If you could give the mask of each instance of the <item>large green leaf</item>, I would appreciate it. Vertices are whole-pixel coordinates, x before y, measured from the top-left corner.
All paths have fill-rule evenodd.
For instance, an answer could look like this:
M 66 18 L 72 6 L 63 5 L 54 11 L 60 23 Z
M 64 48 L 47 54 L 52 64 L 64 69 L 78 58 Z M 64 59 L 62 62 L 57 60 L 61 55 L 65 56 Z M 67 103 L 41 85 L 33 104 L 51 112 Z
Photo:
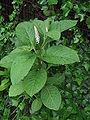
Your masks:
M 43 103 L 47 108 L 55 110 L 58 110 L 60 106 L 61 102 L 61 95 L 58 89 L 54 86 L 46 86 L 43 90 L 42 88 L 41 95 L 41 99 Z
M 59 40 L 61 33 L 60 35 L 60 31 L 54 30 L 52 30 L 48 32 L 47 33 L 46 35 L 54 40 Z
M 75 20 L 60 20 L 62 21 L 57 21 L 52 23 L 50 27 L 50 30 L 60 30 L 58 31 L 62 32 L 71 28 L 77 24 L 77 21 Z
M 9 93 L 10 98 L 11 97 L 19 95 L 23 93 L 24 92 L 23 85 L 23 81 L 21 81 L 18 83 L 10 86 Z
M 15 42 L 16 46 L 19 46 L 30 45 L 30 47 L 33 42 L 34 44 L 34 27 L 32 23 L 30 22 L 23 22 L 19 24 L 18 24 L 16 28 L 16 37 Z
M 18 48 L 17 48 L 13 50 L 10 54 L 1 59 L 0 64 L 0 66 L 7 68 L 11 68 L 12 63 L 17 56 L 19 56 L 29 53 L 32 48 L 28 46 L 23 46 Z
M 60 23 L 60 32 L 62 32 L 70 28 L 71 28 L 77 24 L 77 20 L 61 20 Z
M 13 62 L 11 68 L 10 75 L 12 84 L 15 84 L 22 80 L 28 73 L 32 66 L 36 58 L 36 56 L 29 53 L 28 54 L 24 54 L 20 56 L 16 57 L 16 58 Z
M 43 60 L 49 63 L 58 64 L 62 64 L 62 65 L 66 64 L 70 64 L 75 62 L 79 62 L 79 58 L 76 51 L 64 46 L 60 45 L 56 46 L 53 46 L 47 49 L 45 53 L 42 57 Z
M 58 0 L 48 0 L 48 4 L 50 5 L 59 3 L 58 2 Z
M 29 94 L 32 98 L 33 95 L 37 93 L 42 89 L 46 82 L 47 78 L 47 74 L 45 70 L 43 69 L 42 69 L 38 71 L 32 70 L 34 71 L 30 71 L 30 72 L 26 77 L 24 80 L 24 86 L 25 84 L 24 88 L 27 94 Z
M 59 23 L 61 22 L 57 21 L 54 21 L 56 22 L 52 22 L 50 26 L 50 31 L 54 30 L 58 30 L 60 33 L 60 27 Z
M 40 98 L 37 99 L 36 99 L 32 102 L 31 109 L 32 113 L 36 112 L 36 111 L 40 110 L 40 109 L 42 106 L 42 102 Z

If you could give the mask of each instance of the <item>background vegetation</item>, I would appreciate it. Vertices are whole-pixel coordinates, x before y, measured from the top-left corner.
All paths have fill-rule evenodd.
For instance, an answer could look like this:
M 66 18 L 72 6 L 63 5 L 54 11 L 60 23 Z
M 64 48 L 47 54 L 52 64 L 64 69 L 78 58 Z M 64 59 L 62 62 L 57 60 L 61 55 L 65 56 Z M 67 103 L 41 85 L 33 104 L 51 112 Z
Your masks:
M 54 67 L 54 66 L 50 68 L 50 72 L 52 75 L 59 72 L 64 74 L 65 76 L 65 80 L 60 84 L 59 88 L 61 92 L 62 98 L 62 103 L 59 110 L 58 111 L 50 110 L 44 107 L 44 106 L 38 111 L 37 111 L 33 114 L 31 114 L 31 100 L 29 96 L 25 96 L 23 95 L 11 98 L 8 93 L 11 82 L 9 76 L 9 74 L 6 69 L 0 67 L 0 120 L 32 120 L 90 120 L 90 63 L 89 59 L 90 49 L 89 40 L 90 34 L 89 36 L 90 22 L 89 14 L 90 12 L 90 2 L 87 0 L 55 0 L 46 0 L 30 1 L 26 2 L 22 0 L 13 0 L 11 4 L 12 7 L 10 12 L 7 17 L 4 13 L 7 9 L 3 6 L 6 3 L 0 2 L 0 58 L 1 60 L 4 56 L 9 54 L 11 50 L 13 50 L 15 47 L 14 39 L 15 35 L 15 28 L 16 26 L 19 22 L 37 18 L 43 20 L 47 18 L 52 18 L 52 20 L 62 20 L 67 19 L 78 20 L 78 25 L 66 31 L 61 34 L 61 38 L 59 42 L 62 44 L 78 51 L 80 61 L 81 62 L 70 65 L 65 65 Z

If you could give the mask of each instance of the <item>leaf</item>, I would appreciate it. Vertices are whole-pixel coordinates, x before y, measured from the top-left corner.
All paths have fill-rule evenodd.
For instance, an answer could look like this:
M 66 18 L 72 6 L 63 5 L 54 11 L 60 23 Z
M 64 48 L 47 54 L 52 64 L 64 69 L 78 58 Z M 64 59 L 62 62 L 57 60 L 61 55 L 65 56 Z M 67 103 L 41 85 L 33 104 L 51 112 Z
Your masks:
M 64 83 L 65 77 L 66 76 L 62 73 L 61 75 L 61 73 L 57 73 L 52 77 L 48 77 L 47 82 L 47 84 L 54 85 L 60 85 L 63 81 Z
M 41 109 L 42 105 L 41 99 L 39 98 L 40 99 L 36 99 L 32 102 L 31 109 L 32 113 L 34 113 L 39 110 Z
M 25 101 L 22 102 L 18 105 L 20 106 L 18 106 L 21 111 L 25 108 L 26 104 L 25 105 Z
M 19 103 L 19 100 L 16 98 L 17 99 L 13 98 L 12 97 L 11 103 L 12 101 L 12 106 L 13 106 L 17 107 Z
M 0 76 L 2 76 L 6 75 L 7 72 L 5 71 L 0 71 Z
M 10 76 L 12 84 L 15 84 L 19 82 L 27 75 L 33 64 L 36 58 L 36 56 L 29 53 L 28 54 L 24 54 L 20 56 L 16 57 L 16 58 L 13 62 L 11 67 Z
M 60 36 L 61 35 L 59 31 L 53 30 L 48 32 L 47 33 L 46 35 L 51 38 L 55 40 L 59 40 Z
M 1 115 L 1 119 L 6 120 L 8 120 L 10 115 L 10 109 L 8 108 L 4 108 L 3 114 L 3 118 Z
M 34 34 L 34 27 L 32 23 L 30 22 L 23 22 L 19 24 L 18 24 L 16 28 L 16 36 L 15 43 L 17 47 L 20 46 L 24 46 L 29 45 L 30 47 L 33 42 L 34 44 L 34 37 L 35 39 Z
M 10 68 L 11 68 L 12 63 L 16 57 L 21 55 L 29 53 L 32 49 L 31 47 L 27 46 L 24 46 L 17 48 L 13 50 L 10 54 L 1 59 L 0 64 L 1 67 Z
M 71 10 L 67 7 L 66 6 L 63 10 L 63 16 L 67 17 L 70 11 Z
M 80 22 L 82 22 L 84 20 L 85 14 L 80 14 L 82 13 L 78 14 L 79 18 L 80 18 Z
M 30 120 L 29 117 L 25 116 L 22 116 L 22 120 Z
M 43 90 L 42 88 L 41 95 L 41 99 L 43 103 L 47 108 L 55 110 L 58 110 L 61 104 L 61 97 L 60 93 L 56 87 L 54 86 L 46 86 Z
M 50 31 L 55 30 L 59 31 L 60 33 L 60 27 L 59 23 L 61 22 L 57 21 L 54 21 L 56 22 L 52 22 L 50 26 Z
M 90 28 L 90 18 L 87 18 L 86 21 L 86 23 L 88 27 L 89 30 Z
M 73 27 L 77 24 L 77 20 L 61 20 L 59 24 L 60 24 L 60 32 L 62 32 L 69 29 Z
M 47 49 L 45 53 L 42 57 L 43 60 L 49 63 L 56 64 L 60 64 L 64 65 L 65 64 L 69 64 L 77 62 L 79 62 L 79 58 L 76 51 L 62 45 L 57 45 L 59 46 L 53 46 Z
M 24 92 L 23 85 L 23 81 L 21 81 L 16 84 L 10 86 L 9 92 L 9 96 L 12 97 L 22 94 Z
M 7 89 L 10 84 L 8 79 L 5 79 L 1 81 L 0 90 L 1 91 L 5 90 L 6 89 Z
M 59 3 L 58 2 L 58 0 L 48 0 L 48 4 L 50 5 Z
M 24 88 L 27 94 L 31 96 L 31 97 L 35 94 L 37 93 L 42 89 L 46 82 L 47 78 L 47 74 L 45 70 L 43 69 L 42 69 L 38 71 L 32 70 L 34 71 L 30 71 L 30 72 L 26 77 L 24 80 L 24 86 L 25 84 Z
M 73 27 L 77 24 L 77 21 L 75 20 L 60 20 L 62 21 L 57 21 L 52 23 L 50 27 L 50 30 L 59 30 L 59 32 L 62 32 L 69 29 Z
M 90 111 L 90 105 L 87 105 L 84 109 L 86 112 L 89 111 Z
M 71 10 L 73 6 L 73 3 L 70 1 L 67 2 L 67 8 L 68 6 Z

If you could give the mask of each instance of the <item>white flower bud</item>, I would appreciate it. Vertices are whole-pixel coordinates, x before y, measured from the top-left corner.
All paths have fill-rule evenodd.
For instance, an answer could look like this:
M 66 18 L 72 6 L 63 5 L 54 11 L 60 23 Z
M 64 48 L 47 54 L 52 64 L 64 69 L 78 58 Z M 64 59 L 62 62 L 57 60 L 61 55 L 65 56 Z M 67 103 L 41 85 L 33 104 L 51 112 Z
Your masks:
M 36 42 L 38 45 L 40 41 L 40 37 L 37 29 L 35 25 L 34 28 L 35 35 L 36 41 Z
M 46 26 L 46 32 L 48 32 L 48 28 Z

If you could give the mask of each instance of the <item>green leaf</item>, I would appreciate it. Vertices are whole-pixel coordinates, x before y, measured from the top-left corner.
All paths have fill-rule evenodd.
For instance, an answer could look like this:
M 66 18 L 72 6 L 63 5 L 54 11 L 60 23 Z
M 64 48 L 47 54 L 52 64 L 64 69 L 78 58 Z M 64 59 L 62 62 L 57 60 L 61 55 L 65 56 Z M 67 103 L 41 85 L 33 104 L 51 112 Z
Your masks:
M 47 32 L 47 34 L 46 35 L 54 40 L 59 40 L 60 36 L 61 35 L 59 31 L 54 30 Z
M 13 106 L 17 107 L 19 103 L 19 100 L 16 98 L 17 99 L 13 98 L 11 99 L 12 105 Z
M 77 24 L 77 21 L 75 20 L 60 20 L 62 21 L 57 21 L 52 23 L 50 27 L 50 30 L 60 30 L 58 31 L 62 32 L 69 29 L 73 27 Z
M 89 30 L 90 28 L 90 18 L 87 18 L 86 21 L 86 23 L 88 27 Z
M 70 11 L 71 10 L 67 7 L 66 6 L 63 10 L 63 16 L 67 17 Z
M 5 108 L 3 112 L 3 120 L 8 120 L 10 115 L 10 109 L 6 108 Z
M 67 2 L 67 8 L 68 6 L 71 10 L 73 6 L 73 3 L 70 1 Z
M 7 74 L 7 72 L 5 71 L 0 71 L 0 76 L 3 76 Z
M 50 5 L 59 3 L 58 2 L 58 0 L 48 0 L 48 4 Z
M 25 105 L 25 101 L 22 102 L 18 105 L 20 106 L 18 106 L 21 111 L 25 108 L 26 104 Z
M 89 111 L 90 111 L 90 105 L 87 105 L 84 109 L 86 112 Z
M 11 68 L 11 66 L 14 60 L 17 56 L 20 56 L 28 53 L 33 49 L 31 47 L 27 46 L 23 46 L 18 48 L 17 48 L 13 50 L 10 54 L 1 59 L 0 64 L 1 67 L 10 68 Z
M 56 22 L 52 22 L 50 26 L 50 31 L 55 30 L 59 31 L 60 33 L 60 28 L 59 21 L 54 21 Z
M 49 63 L 56 64 L 60 64 L 64 65 L 65 64 L 69 64 L 77 62 L 79 62 L 79 58 L 76 51 L 62 45 L 57 45 L 59 46 L 53 46 L 47 49 L 45 53 L 42 57 L 43 60 Z
M 10 76 L 12 84 L 15 84 L 22 80 L 28 73 L 32 66 L 36 58 L 36 56 L 29 53 L 28 54 L 24 54 L 20 56 L 16 57 L 16 58 L 13 62 L 11 67 Z
M 27 94 L 31 96 L 31 97 L 35 94 L 37 93 L 42 89 L 46 82 L 47 78 L 47 74 L 45 70 L 43 69 L 42 69 L 38 71 L 32 70 L 34 71 L 30 71 L 30 72 L 26 77 L 24 80 L 24 86 L 25 84 L 24 88 Z
M 85 14 L 78 14 L 79 18 L 80 18 L 80 22 L 82 22 L 84 20 Z
M 41 99 L 43 103 L 47 108 L 55 110 L 58 110 L 61 104 L 61 96 L 59 90 L 54 86 L 46 86 L 43 90 L 42 88 L 41 95 Z
M 25 116 L 22 116 L 22 120 L 30 120 L 29 117 Z
M 18 24 L 16 28 L 16 36 L 15 43 L 17 47 L 20 46 L 27 46 L 25 45 L 31 46 L 32 43 L 34 43 L 34 37 L 35 39 L 34 34 L 34 28 L 32 23 L 30 22 L 23 22 L 19 24 Z
M 21 81 L 16 84 L 10 86 L 9 92 L 9 96 L 12 97 L 22 94 L 24 92 L 23 85 L 23 81 Z
M 52 77 L 48 77 L 47 82 L 47 84 L 54 85 L 60 85 L 63 81 L 64 83 L 65 77 L 66 76 L 62 73 L 61 75 L 61 73 L 57 73 Z
M 73 27 L 77 24 L 77 20 L 61 20 L 59 24 L 60 24 L 60 32 L 62 32 L 69 29 Z
M 8 79 L 5 79 L 1 81 L 0 90 L 1 91 L 5 90 L 6 89 L 7 89 L 10 84 Z
M 32 102 L 31 109 L 32 113 L 34 113 L 39 110 L 41 109 L 42 105 L 41 99 L 39 98 L 40 99 L 36 99 Z

